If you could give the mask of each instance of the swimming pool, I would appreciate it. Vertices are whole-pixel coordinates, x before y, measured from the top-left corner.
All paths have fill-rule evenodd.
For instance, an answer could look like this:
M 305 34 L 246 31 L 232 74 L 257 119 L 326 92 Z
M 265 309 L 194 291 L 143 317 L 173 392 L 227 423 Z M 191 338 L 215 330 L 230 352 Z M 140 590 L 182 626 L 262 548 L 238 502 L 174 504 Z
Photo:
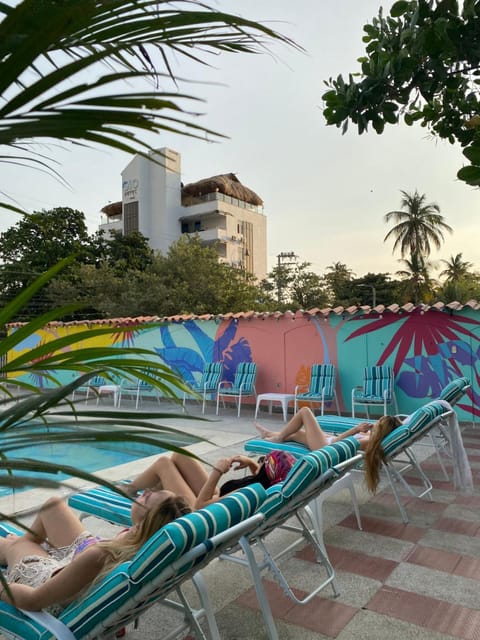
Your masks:
M 45 444 L 28 445 L 8 452 L 8 459 L 18 459 L 22 458 L 62 465 L 70 465 L 90 473 L 113 467 L 146 457 L 159 454 L 165 451 L 163 447 L 136 442 L 126 441 L 127 442 L 97 443 L 90 443 L 86 444 L 78 443 L 53 442 Z M 61 473 L 51 474 L 39 472 L 17 472 L 32 479 L 32 485 L 16 488 L 15 492 L 29 489 L 35 486 L 35 480 L 44 478 L 62 481 L 71 476 Z M 0 485 L 0 498 L 10 495 L 12 491 L 11 486 Z M 2 480 L 9 474 L 6 470 L 0 469 L 0 476 Z M 2 450 L 2 434 L 0 434 L 0 453 Z M 176 446 L 182 446 L 182 442 L 175 441 Z M 23 430 L 23 433 L 28 435 L 28 430 Z

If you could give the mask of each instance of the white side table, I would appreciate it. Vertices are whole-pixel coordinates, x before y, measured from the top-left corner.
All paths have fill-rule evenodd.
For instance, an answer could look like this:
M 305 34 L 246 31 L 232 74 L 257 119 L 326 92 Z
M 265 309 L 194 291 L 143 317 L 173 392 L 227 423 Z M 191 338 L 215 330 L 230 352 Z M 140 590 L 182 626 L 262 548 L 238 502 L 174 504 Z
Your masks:
M 256 405 L 255 418 L 256 420 L 259 408 L 262 401 L 269 401 L 269 413 L 272 414 L 272 403 L 277 402 L 281 403 L 283 413 L 283 417 L 285 422 L 287 421 L 288 406 L 289 402 L 294 400 L 295 397 L 294 394 L 272 393 L 265 393 L 257 396 Z
M 96 388 L 97 396 L 97 405 L 99 401 L 102 394 L 107 395 L 113 395 L 113 403 L 116 408 L 118 404 L 118 398 L 120 387 L 119 385 L 111 384 L 105 384 L 107 385 L 102 385 Z

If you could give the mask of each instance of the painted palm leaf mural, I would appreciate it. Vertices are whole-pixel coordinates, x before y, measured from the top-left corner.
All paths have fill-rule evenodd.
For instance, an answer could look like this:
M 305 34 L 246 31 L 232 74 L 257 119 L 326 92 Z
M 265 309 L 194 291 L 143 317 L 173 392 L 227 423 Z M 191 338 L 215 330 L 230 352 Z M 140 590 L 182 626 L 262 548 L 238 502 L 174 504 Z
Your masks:
M 475 376 L 477 387 L 480 381 L 480 374 L 478 360 L 480 356 L 480 329 L 478 321 L 462 316 L 455 317 L 443 312 L 429 312 L 429 322 L 419 321 L 419 316 L 423 316 L 423 311 L 418 309 L 405 316 L 397 314 L 386 314 L 373 321 L 369 318 L 363 317 L 353 318 L 351 322 L 368 322 L 368 324 L 355 330 L 346 338 L 346 342 L 399 325 L 396 330 L 381 352 L 375 364 L 380 365 L 393 361 L 397 387 L 407 395 L 416 398 L 437 397 L 443 387 L 452 379 L 466 374 Z M 458 406 L 473 415 L 480 416 L 480 395 L 471 389 L 468 393 L 469 403 L 459 403 Z
M 189 384 L 194 383 L 197 375 L 201 375 L 206 363 L 224 361 L 223 379 L 233 382 L 236 369 L 239 363 L 252 361 L 251 347 L 244 337 L 237 337 L 238 324 L 233 320 L 225 323 L 225 329 L 219 330 L 212 336 L 200 328 L 199 324 L 192 320 L 188 320 L 181 325 L 184 331 L 188 333 L 193 346 L 180 346 L 174 336 L 174 332 L 178 331 L 178 325 L 160 326 L 160 331 L 163 347 L 154 347 L 161 360 L 179 374 Z M 182 331 L 181 342 L 185 344 L 185 335 Z

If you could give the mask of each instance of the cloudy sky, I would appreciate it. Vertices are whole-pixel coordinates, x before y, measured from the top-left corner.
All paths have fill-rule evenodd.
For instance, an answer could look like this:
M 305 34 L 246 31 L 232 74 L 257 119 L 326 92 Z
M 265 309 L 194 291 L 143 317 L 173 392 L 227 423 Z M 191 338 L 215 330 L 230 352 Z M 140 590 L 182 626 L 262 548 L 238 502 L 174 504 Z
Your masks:
M 434 261 L 460 253 L 479 270 L 475 216 L 480 199 L 480 192 L 456 180 L 456 172 L 463 164 L 461 149 L 429 138 L 421 127 L 393 126 L 380 136 L 373 132 L 359 136 L 353 128 L 344 137 L 338 129 L 324 125 L 321 96 L 325 90 L 324 79 L 358 70 L 357 58 L 363 53 L 362 25 L 377 13 L 381 3 L 387 10 L 394 2 L 374 0 L 262 0 L 217 0 L 218 7 L 267 22 L 302 45 L 304 53 L 276 45 L 271 56 L 224 55 L 211 58 L 212 69 L 178 61 L 178 73 L 197 82 L 183 89 L 203 98 L 201 124 L 228 136 L 227 140 L 217 143 L 164 134 L 152 143 L 180 151 L 182 158 L 182 179 L 186 183 L 220 173 L 232 172 L 263 198 L 268 222 L 269 267 L 273 267 L 280 252 L 294 252 L 320 274 L 333 262 L 344 262 L 358 277 L 369 271 L 394 273 L 400 266 L 383 239 L 389 229 L 382 220 L 385 213 L 400 206 L 400 190 L 425 192 L 429 202 L 436 202 L 455 233 L 447 238 L 441 253 L 432 255 Z M 72 146 L 68 150 L 52 147 L 44 149 L 60 163 L 58 168 L 70 185 L 69 189 L 44 175 L 11 167 L 2 169 L 2 188 L 29 210 L 66 206 L 83 210 L 92 233 L 100 222 L 100 208 L 110 201 L 121 200 L 121 172 L 129 158 L 123 153 Z M 16 218 L 3 214 L 0 231 L 12 224 Z

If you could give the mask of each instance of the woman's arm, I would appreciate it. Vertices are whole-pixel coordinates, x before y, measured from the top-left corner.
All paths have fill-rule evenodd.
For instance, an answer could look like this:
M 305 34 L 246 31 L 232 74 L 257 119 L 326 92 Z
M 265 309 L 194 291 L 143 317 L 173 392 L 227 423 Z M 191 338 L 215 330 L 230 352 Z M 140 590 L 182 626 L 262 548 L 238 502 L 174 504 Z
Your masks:
M 218 500 L 218 495 L 217 486 L 220 479 L 230 469 L 232 462 L 232 458 L 227 458 L 223 459 L 220 459 L 210 473 L 205 483 L 201 489 L 196 499 L 194 507 L 197 509 L 201 508 Z
M 360 433 L 366 433 L 372 429 L 373 423 L 363 422 L 358 424 L 341 434 L 335 437 L 331 442 L 334 443 L 353 435 Z
M 28 610 L 37 611 L 54 604 L 69 603 L 86 587 L 90 585 L 101 570 L 104 564 L 106 556 L 104 550 L 94 545 L 80 554 L 70 563 L 39 587 L 34 588 L 27 585 L 13 583 L 9 584 L 11 598 L 5 589 L 1 590 L 0 599 L 10 603 L 19 608 Z
M 233 468 L 236 470 L 242 469 L 248 467 L 249 471 L 254 475 L 255 475 L 259 472 L 261 465 L 257 463 L 254 459 L 243 455 L 238 455 L 231 458 L 231 463 L 237 463 L 237 466 Z

